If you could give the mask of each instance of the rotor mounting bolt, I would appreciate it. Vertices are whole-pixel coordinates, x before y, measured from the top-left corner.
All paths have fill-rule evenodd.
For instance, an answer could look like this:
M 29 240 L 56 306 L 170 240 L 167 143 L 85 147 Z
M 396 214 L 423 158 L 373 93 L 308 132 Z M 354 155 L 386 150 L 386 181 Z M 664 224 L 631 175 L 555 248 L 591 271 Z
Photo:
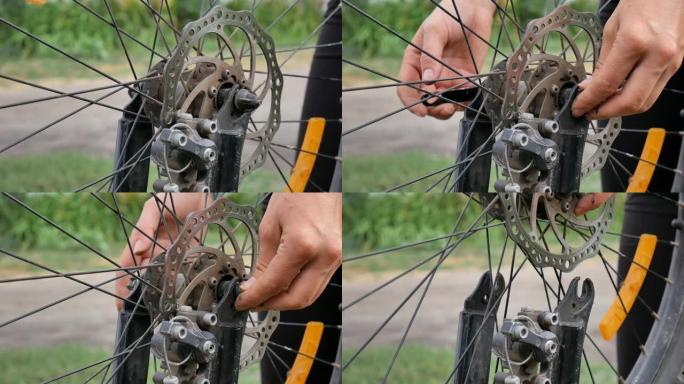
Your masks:
M 224 80 L 228 80 L 229 79 L 231 74 L 230 72 L 231 71 L 227 69 L 222 72 L 222 77 Z
M 218 284 L 218 280 L 214 277 L 211 277 L 209 281 L 209 285 L 212 287 L 214 287 Z
M 213 86 L 209 88 L 209 90 L 208 94 L 210 98 L 214 98 L 218 93 L 218 91 L 216 87 Z
M 557 94 L 559 92 L 559 88 L 558 86 L 554 84 L 553 86 L 552 84 L 551 91 L 553 94 Z

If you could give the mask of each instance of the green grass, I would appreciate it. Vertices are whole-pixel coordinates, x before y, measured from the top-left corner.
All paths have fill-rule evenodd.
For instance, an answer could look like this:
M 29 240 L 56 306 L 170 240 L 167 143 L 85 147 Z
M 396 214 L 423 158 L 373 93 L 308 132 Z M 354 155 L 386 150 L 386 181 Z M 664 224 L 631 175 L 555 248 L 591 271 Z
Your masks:
M 82 271 L 100 269 L 111 269 L 116 267 L 96 254 L 87 250 L 32 250 L 24 252 L 13 252 L 14 254 L 39 264 L 62 272 L 71 271 Z M 22 261 L 11 258 L 3 255 L 0 259 L 0 275 L 31 274 L 50 274 L 43 269 Z M 120 250 L 124 248 L 125 244 L 119 245 L 112 245 L 112 249 Z M 106 256 L 115 261 L 118 259 L 119 255 L 110 254 Z
M 453 164 L 453 159 L 445 156 L 440 156 L 414 151 L 409 151 L 389 154 L 354 156 L 345 157 L 343 172 L 343 191 L 351 192 L 383 191 L 428 174 L 447 167 Z M 436 176 L 401 189 L 404 192 L 421 192 L 425 190 L 447 173 L 443 173 L 439 176 Z
M 83 185 L 98 179 L 112 172 L 112 158 L 73 152 L 55 152 L 48 154 L 40 154 L 9 156 L 4 156 L 0 162 L 0 172 L 3 176 L 0 180 L 0 190 L 16 192 L 25 191 L 71 191 Z
M 33 384 L 45 381 L 111 356 L 111 351 L 103 349 L 76 344 L 64 344 L 54 346 L 21 348 L 0 350 L 0 382 L 18 384 Z M 98 366 L 88 369 L 60 380 L 59 383 L 66 384 L 81 384 L 98 371 L 103 365 Z M 240 384 L 256 384 L 260 382 L 258 365 L 254 365 L 241 373 Z M 149 378 L 148 383 L 152 383 L 151 376 L 154 370 L 152 363 L 150 363 Z
M 0 180 L 0 190 L 13 192 L 72 191 L 112 173 L 113 157 L 100 156 L 70 151 L 64 151 L 45 154 L 6 156 L 0 162 L 0 172 L 3 176 Z M 246 178 L 241 185 L 241 191 L 248 192 L 281 191 L 286 187 L 277 171 L 258 169 Z M 156 170 L 151 166 L 149 188 L 156 177 Z
M 455 363 L 454 349 L 449 348 L 408 343 L 404 346 L 395 363 L 390 376 L 388 382 L 395 383 L 441 384 L 453 370 Z M 356 384 L 374 384 L 382 381 L 396 348 L 392 346 L 379 346 L 366 348 L 343 373 L 343 383 Z M 591 371 L 595 382 L 615 382 L 615 376 L 608 364 L 596 362 L 591 364 Z M 585 363 L 582 367 L 580 383 L 587 383 L 591 382 Z M 343 354 L 343 361 L 348 361 L 354 351 L 346 350 Z M 493 376 L 495 362 L 493 359 L 489 377 Z

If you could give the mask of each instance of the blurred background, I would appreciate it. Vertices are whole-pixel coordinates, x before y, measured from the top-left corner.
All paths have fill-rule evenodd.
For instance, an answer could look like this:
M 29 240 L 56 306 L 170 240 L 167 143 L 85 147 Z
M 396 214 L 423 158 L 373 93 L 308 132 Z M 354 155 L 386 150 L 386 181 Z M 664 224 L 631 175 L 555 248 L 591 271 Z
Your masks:
M 119 28 L 133 37 L 122 35 L 138 77 L 146 74 L 150 63 L 154 65 L 160 58 L 150 59 L 150 51 L 141 44 L 165 53 L 176 46 L 170 25 L 179 30 L 188 22 L 198 19 L 206 0 L 85 0 L 2 0 L 0 4 L 0 17 L 6 22 L 0 23 L 0 118 L 2 129 L 0 149 L 87 104 L 83 101 L 70 98 L 62 98 L 31 104 L 12 106 L 19 102 L 56 95 L 54 93 L 28 84 L 69 92 L 111 85 L 111 81 L 7 25 L 11 23 L 70 55 L 123 82 L 134 80 L 115 28 L 111 26 L 110 10 Z M 122 112 L 96 105 L 92 105 L 0 154 L 0 191 L 72 191 L 112 172 L 117 123 Z M 322 21 L 326 0 L 220 0 L 219 4 L 235 10 L 251 9 L 256 3 L 255 16 L 262 28 L 271 25 L 269 33 L 274 40 L 280 62 L 291 55 L 293 48 L 315 45 L 317 37 L 316 28 Z M 282 71 L 292 75 L 284 79 L 282 120 L 299 120 L 304 93 L 313 50 L 305 49 L 294 54 Z M 283 190 L 284 184 L 273 164 L 268 162 L 240 186 L 246 191 Z M 298 123 L 282 123 L 276 138 L 281 145 L 296 145 Z M 105 98 L 102 102 L 122 109 L 130 99 L 125 90 Z M 160 31 L 155 43 L 157 28 L 154 11 L 160 10 L 166 21 L 159 21 Z M 106 94 L 109 90 L 86 93 L 86 98 L 95 99 Z M 284 150 L 290 161 L 295 160 L 295 152 Z
M 342 137 L 345 158 L 344 173 L 344 189 L 351 192 L 366 191 L 383 191 L 453 164 L 457 148 L 457 128 L 462 114 L 458 112 L 449 120 L 443 121 L 428 117 L 420 118 L 405 110 L 397 113 L 403 106 L 396 95 L 396 86 L 345 92 L 349 88 L 395 83 L 390 78 L 398 79 L 402 57 L 407 44 L 403 41 L 350 7 L 346 5 L 343 9 L 343 37 L 344 43 L 343 84 L 343 133 L 385 116 L 389 116 Z M 354 4 L 386 26 L 410 41 L 426 17 L 436 8 L 431 0 L 352 0 Z M 555 8 L 553 0 L 511 0 L 508 11 L 514 10 L 523 29 L 529 20 L 541 17 Z M 504 53 L 512 52 L 506 33 L 499 43 L 495 40 L 503 22 L 496 16 L 490 43 Z M 598 0 L 576 0 L 564 2 L 576 10 L 594 12 L 598 9 Z M 425 182 L 415 184 L 401 191 L 423 191 L 437 179 L 431 179 Z M 516 42 L 515 27 L 505 18 L 506 29 Z M 487 71 L 491 67 L 494 50 L 490 49 L 484 67 Z M 594 178 L 591 188 L 598 187 L 598 178 Z

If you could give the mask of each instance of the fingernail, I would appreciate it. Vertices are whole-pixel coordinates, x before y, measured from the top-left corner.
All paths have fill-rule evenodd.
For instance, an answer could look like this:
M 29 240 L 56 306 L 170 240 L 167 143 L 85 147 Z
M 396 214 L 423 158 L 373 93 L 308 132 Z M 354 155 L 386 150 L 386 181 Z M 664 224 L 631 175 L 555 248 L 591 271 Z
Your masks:
M 431 68 L 427 68 L 429 69 L 424 70 L 422 76 L 422 80 L 427 81 L 433 81 L 435 78 L 434 72 Z
M 145 250 L 146 246 L 144 241 L 142 240 L 137 240 L 134 245 L 133 248 L 133 252 L 136 256 L 137 255 L 141 253 Z
M 249 279 L 241 283 L 240 286 L 241 291 L 244 291 L 254 284 L 255 280 L 256 281 L 255 277 L 250 277 Z
M 580 89 L 584 90 L 584 88 L 588 85 L 591 80 L 591 78 L 586 78 L 586 79 L 579 83 L 578 86 Z

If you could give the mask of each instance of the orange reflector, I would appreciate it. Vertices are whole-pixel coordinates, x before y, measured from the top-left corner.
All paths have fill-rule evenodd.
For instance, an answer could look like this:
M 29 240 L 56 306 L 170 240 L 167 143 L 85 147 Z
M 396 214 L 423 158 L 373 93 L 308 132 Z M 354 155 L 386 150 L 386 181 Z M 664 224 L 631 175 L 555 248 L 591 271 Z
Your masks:
M 322 335 L 324 327 L 323 323 L 319 322 L 308 322 L 305 331 L 299 350 L 294 363 L 287 376 L 286 384 L 305 384 L 314 361 L 313 357 L 316 355 Z
M 627 315 L 631 309 L 637 297 L 651 263 L 657 242 L 657 236 L 650 234 L 641 234 L 639 242 L 632 263 L 621 287 L 619 293 L 599 324 L 599 329 L 602 336 L 605 340 L 609 340 L 613 338 L 623 323 Z
M 26 3 L 34 5 L 43 5 L 48 1 L 46 0 L 25 0 Z
M 647 191 L 649 185 L 655 169 L 662 148 L 666 133 L 665 129 L 659 128 L 650 128 L 645 142 L 639 162 L 628 187 L 626 192 L 635 193 L 642 193 Z
M 325 119 L 315 117 L 309 119 L 306 132 L 302 144 L 295 166 L 293 168 L 289 183 L 284 190 L 287 192 L 304 192 L 312 172 L 317 156 L 325 129 Z

